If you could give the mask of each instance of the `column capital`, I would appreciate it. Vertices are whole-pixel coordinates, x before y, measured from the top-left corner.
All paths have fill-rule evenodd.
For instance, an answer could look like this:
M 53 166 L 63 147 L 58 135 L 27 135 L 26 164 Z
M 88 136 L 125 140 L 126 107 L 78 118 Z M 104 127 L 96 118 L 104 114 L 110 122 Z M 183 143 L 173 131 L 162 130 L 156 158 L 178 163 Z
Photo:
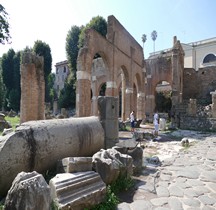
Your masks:
M 141 92 L 140 91 L 137 95 L 137 97 L 145 97 L 145 93 Z
M 93 100 L 97 100 L 99 98 L 97 96 L 93 96 L 92 99 Z
M 146 95 L 146 98 L 149 99 L 154 99 L 156 97 L 153 95 Z
M 106 84 L 106 88 L 115 88 L 116 90 L 117 87 L 116 82 L 112 81 L 107 81 Z
M 85 71 L 78 71 L 76 72 L 77 78 L 77 80 L 83 79 L 87 79 L 87 80 L 91 81 L 91 77 L 90 73 L 89 73 Z
M 133 88 L 126 88 L 125 92 L 127 93 L 125 94 L 133 93 Z

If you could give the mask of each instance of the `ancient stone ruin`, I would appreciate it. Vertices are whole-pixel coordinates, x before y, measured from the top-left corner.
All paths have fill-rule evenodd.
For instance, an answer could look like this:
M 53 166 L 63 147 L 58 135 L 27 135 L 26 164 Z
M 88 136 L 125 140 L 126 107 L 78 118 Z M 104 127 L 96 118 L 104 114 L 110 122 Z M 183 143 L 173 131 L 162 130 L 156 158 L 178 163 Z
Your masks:
M 98 107 L 97 102 L 101 86 L 106 83 L 105 96 L 118 97 L 122 94 L 121 101 L 121 116 L 125 121 L 128 117 L 132 109 L 136 111 L 138 119 L 143 119 L 145 114 L 145 105 L 144 101 L 145 97 L 144 88 L 145 77 L 143 49 L 137 42 L 119 22 L 114 16 L 108 16 L 108 23 L 106 38 L 100 35 L 99 33 L 92 29 L 86 30 L 86 35 L 85 46 L 81 49 L 80 49 L 77 61 L 77 80 L 76 111 L 76 115 L 81 117 L 82 116 L 98 115 Z M 101 56 L 97 61 L 93 60 L 95 54 L 99 54 Z M 92 64 L 103 70 L 98 70 L 92 71 Z
M 22 61 L 20 70 L 21 76 L 21 98 L 20 123 L 21 123 L 32 120 L 41 120 L 45 119 L 45 91 L 44 70 L 44 62 L 43 57 L 39 56 L 36 55 L 30 52 L 25 52 L 22 57 Z
M 35 183 L 44 187 L 45 193 L 50 189 L 52 198 L 64 209 L 81 209 L 100 202 L 104 199 L 106 185 L 117 179 L 122 172 L 131 175 L 135 166 L 140 170 L 142 165 L 142 157 L 143 151 L 141 147 L 135 151 L 130 152 L 128 148 L 112 148 L 118 141 L 118 119 L 119 115 L 124 120 L 128 117 L 131 110 L 135 110 L 137 119 L 143 120 L 146 115 L 151 116 L 155 107 L 155 90 L 158 83 L 163 80 L 168 81 L 172 89 L 172 107 L 175 114 L 171 122 L 180 128 L 203 129 L 216 130 L 216 102 L 215 67 L 204 68 L 196 72 L 190 69 L 184 69 L 184 54 L 180 42 L 174 37 L 172 49 L 159 55 L 155 55 L 144 61 L 143 49 L 119 22 L 114 16 L 108 16 L 108 33 L 106 39 L 92 29 L 87 30 L 85 46 L 80 50 L 77 62 L 77 85 L 76 110 L 77 118 L 44 120 L 45 113 L 43 59 L 31 53 L 24 53 L 21 68 L 21 124 L 15 131 L 0 138 L 0 195 L 5 196 L 10 188 L 5 208 L 10 208 L 10 201 L 16 198 L 13 193 L 15 189 L 30 186 L 30 192 L 34 191 Z M 56 166 L 60 161 L 63 174 L 59 174 L 50 181 L 49 187 L 44 184 L 44 180 L 36 173 L 43 173 Z M 210 93 L 213 103 L 200 113 L 198 102 L 200 98 L 208 99 Z M 100 97 L 100 87 L 106 84 L 105 97 Z M 92 64 L 96 66 L 100 63 L 101 72 L 97 69 L 92 70 Z M 49 208 L 50 200 L 48 196 L 48 200 L 42 203 Z M 26 198 L 32 201 L 32 197 L 25 192 Z M 96 60 L 91 59 L 97 54 L 101 56 Z M 16 202 L 22 206 L 22 202 L 17 198 Z M 22 180 L 23 174 L 28 180 Z M 35 207 L 45 209 L 47 207 Z
M 119 22 L 114 16 L 109 16 L 106 39 L 92 29 L 86 30 L 86 39 L 85 46 L 79 51 L 79 55 L 77 61 L 77 89 L 76 108 L 77 116 L 89 116 L 94 115 L 98 116 L 98 100 L 101 88 L 105 83 L 106 87 L 104 95 L 107 97 L 111 96 L 119 98 L 119 117 L 124 121 L 128 118 L 131 110 L 135 110 L 136 118 L 142 120 L 146 119 L 151 121 L 156 104 L 156 89 L 157 85 L 164 81 L 170 85 L 172 93 L 171 98 L 173 116 L 172 123 L 173 127 L 185 128 L 188 126 L 184 122 L 188 123 L 187 115 L 193 116 L 194 120 L 190 121 L 194 123 L 193 128 L 195 128 L 198 120 L 208 121 L 208 123 L 201 123 L 198 129 L 206 130 L 206 125 L 209 130 L 215 129 L 214 120 L 208 119 L 207 115 L 204 120 L 200 118 L 200 106 L 202 101 L 209 102 L 208 106 L 212 103 L 210 93 L 216 90 L 216 84 L 215 80 L 216 74 L 215 66 L 203 67 L 197 71 L 193 69 L 184 68 L 184 57 L 185 53 L 179 40 L 174 35 L 173 42 L 173 46 L 169 49 L 159 54 L 155 54 L 144 60 L 144 57 L 142 48 Z M 190 103 L 196 99 L 197 109 L 192 108 L 196 105 Z M 95 54 L 100 55 L 98 59 L 93 59 Z M 206 124 L 210 123 L 210 127 Z M 213 112 L 211 116 L 214 116 Z M 215 110 L 211 109 L 212 112 Z
M 35 170 L 39 173 L 42 173 L 51 168 L 54 167 L 57 161 L 63 158 L 73 156 L 90 156 L 104 147 L 104 132 L 100 122 L 97 117 L 87 117 L 85 118 L 77 118 L 61 119 L 34 121 L 30 121 L 22 124 L 17 128 L 15 132 L 11 133 L 0 138 L 0 163 L 1 167 L 0 174 L 0 195 L 5 195 L 9 189 L 13 180 L 17 174 L 23 171 L 28 172 Z

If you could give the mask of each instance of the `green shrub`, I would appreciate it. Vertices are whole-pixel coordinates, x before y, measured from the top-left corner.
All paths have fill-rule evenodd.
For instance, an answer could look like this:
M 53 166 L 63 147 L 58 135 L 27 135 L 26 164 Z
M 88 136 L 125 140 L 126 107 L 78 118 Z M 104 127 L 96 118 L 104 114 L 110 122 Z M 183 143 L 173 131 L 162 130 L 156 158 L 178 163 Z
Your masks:
M 116 194 L 120 193 L 118 192 L 126 191 L 133 187 L 134 185 L 134 181 L 131 177 L 123 176 L 119 176 L 119 177 L 115 182 L 111 184 L 111 191 L 115 193 Z
M 115 182 L 110 185 L 107 186 L 107 190 L 106 194 L 105 201 L 99 204 L 92 208 L 90 209 L 93 210 L 107 210 L 116 209 L 117 204 L 119 203 L 119 198 L 118 200 L 117 194 L 123 191 L 127 191 L 128 190 L 134 186 L 134 180 L 130 177 L 123 176 L 119 176 L 119 177 Z M 87 210 L 89 209 L 84 209 Z

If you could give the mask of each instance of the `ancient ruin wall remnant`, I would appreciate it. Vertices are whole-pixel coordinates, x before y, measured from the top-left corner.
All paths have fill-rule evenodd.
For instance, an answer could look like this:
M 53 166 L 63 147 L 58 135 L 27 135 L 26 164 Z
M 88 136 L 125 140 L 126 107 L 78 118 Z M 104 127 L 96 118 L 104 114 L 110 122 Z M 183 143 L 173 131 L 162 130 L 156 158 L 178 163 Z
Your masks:
M 45 91 L 44 70 L 44 62 L 43 57 L 39 56 L 38 56 L 30 52 L 28 52 L 23 54 L 20 72 L 21 72 L 21 103 L 20 112 L 21 110 L 20 119 L 20 123 L 21 123 L 32 120 L 41 120 L 45 119 Z
M 212 92 L 211 91 L 212 99 L 212 117 L 215 118 L 216 118 L 216 91 Z

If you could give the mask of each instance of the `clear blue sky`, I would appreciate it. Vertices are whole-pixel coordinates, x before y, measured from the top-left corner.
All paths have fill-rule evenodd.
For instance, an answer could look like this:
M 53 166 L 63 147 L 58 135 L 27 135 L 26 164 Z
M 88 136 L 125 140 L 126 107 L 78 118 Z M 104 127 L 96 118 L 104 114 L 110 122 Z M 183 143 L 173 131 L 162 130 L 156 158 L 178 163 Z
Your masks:
M 0 57 L 12 47 L 15 51 L 22 50 L 27 46 L 33 47 L 35 40 L 41 40 L 50 46 L 53 59 L 53 66 L 58 62 L 66 60 L 65 43 L 67 33 L 73 25 L 81 26 L 87 23 L 94 17 L 99 15 L 106 19 L 110 15 L 114 15 L 126 29 L 136 40 L 142 47 L 143 45 L 141 40 L 142 34 L 147 34 L 147 40 L 144 48 L 145 58 L 149 57 L 149 52 L 153 52 L 153 42 L 151 38 L 151 31 L 156 30 L 158 34 L 155 44 L 156 51 L 172 47 L 173 36 L 176 36 L 183 43 L 188 43 L 205 39 L 216 37 L 216 0 L 63 0 L 59 1 L 51 0 L 2 0 L 1 3 L 9 14 L 9 21 L 11 28 L 12 44 L 8 45 L 0 45 Z

